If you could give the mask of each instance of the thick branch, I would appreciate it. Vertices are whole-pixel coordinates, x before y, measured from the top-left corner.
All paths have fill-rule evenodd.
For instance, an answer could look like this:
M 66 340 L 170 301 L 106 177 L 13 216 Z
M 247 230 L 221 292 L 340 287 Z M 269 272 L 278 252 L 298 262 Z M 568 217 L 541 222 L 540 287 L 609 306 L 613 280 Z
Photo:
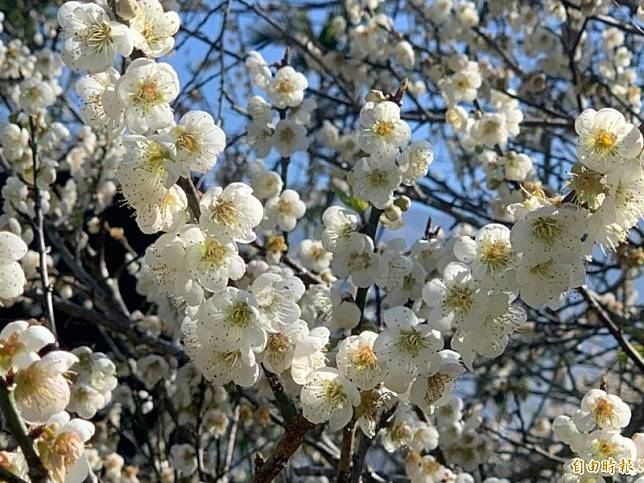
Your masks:
M 297 414 L 291 422 L 285 426 L 284 434 L 277 444 L 272 454 L 268 460 L 258 465 L 254 479 L 254 483 L 270 483 L 285 467 L 291 457 L 301 445 L 306 435 L 315 428 L 315 425 L 302 416 Z
M 354 438 L 355 422 L 353 419 L 345 427 L 343 431 L 342 447 L 336 480 L 337 483 L 348 483 L 350 474 L 350 467 L 352 459 L 352 454 Z

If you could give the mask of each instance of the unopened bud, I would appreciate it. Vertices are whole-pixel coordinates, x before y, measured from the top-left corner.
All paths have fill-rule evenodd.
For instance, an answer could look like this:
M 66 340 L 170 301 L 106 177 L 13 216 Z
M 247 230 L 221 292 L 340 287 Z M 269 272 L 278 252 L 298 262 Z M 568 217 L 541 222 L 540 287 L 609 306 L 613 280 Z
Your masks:
M 343 329 L 351 329 L 357 326 L 360 321 L 361 316 L 361 312 L 358 306 L 353 301 L 343 301 L 334 309 L 333 314 L 335 320 L 338 326 Z
M 388 100 L 387 99 L 383 92 L 378 90 L 371 90 L 366 97 L 367 102 L 382 102 L 386 100 Z
M 129 20 L 135 17 L 139 11 L 140 7 L 137 0 L 116 0 L 116 12 L 117 16 L 124 20 Z
M 409 209 L 411 205 L 411 201 L 410 198 L 405 195 L 402 195 L 396 199 L 393 203 L 393 204 L 399 208 L 404 212 L 405 212 Z
M 116 240 L 122 240 L 124 237 L 124 229 L 120 227 L 114 227 L 109 230 L 110 236 Z
M 389 221 L 394 222 L 398 221 L 401 217 L 402 212 L 400 208 L 394 204 L 387 208 L 384 212 L 385 217 L 389 220 Z

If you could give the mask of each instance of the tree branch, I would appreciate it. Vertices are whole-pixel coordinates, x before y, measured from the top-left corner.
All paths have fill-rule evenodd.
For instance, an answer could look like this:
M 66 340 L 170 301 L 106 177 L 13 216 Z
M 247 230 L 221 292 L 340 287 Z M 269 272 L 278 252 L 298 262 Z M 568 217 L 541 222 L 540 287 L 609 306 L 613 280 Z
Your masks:
M 264 462 L 258 463 L 255 476 L 253 480 L 254 483 L 270 483 L 285 467 L 291 457 L 300 446 L 307 434 L 315 428 L 315 425 L 302 416 L 297 414 L 290 423 L 285 426 L 284 434 L 278 443 L 269 459 Z
M 583 297 L 589 305 L 598 316 L 603 325 L 608 329 L 617 342 L 627 355 L 644 374 L 644 358 L 634 346 L 625 339 L 622 329 L 614 322 L 608 313 L 599 303 L 594 296 L 584 285 L 578 289 Z
M 48 277 L 47 260 L 47 248 L 44 236 L 44 218 L 42 208 L 42 198 L 38 182 L 38 173 L 40 167 L 38 161 L 38 146 L 35 138 L 36 134 L 36 129 L 34 121 L 32 117 L 29 118 L 30 132 L 30 145 L 32 153 L 33 179 L 34 213 L 34 218 L 33 225 L 39 258 L 39 272 L 42 289 L 42 305 L 44 314 L 49 328 L 57 340 L 58 339 L 54 315 L 52 299 L 52 292 Z

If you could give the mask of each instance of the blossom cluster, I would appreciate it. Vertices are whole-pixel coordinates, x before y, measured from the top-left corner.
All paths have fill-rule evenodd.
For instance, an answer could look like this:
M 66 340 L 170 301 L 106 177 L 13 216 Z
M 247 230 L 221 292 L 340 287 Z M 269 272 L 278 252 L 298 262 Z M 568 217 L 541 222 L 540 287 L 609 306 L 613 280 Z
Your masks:
M 20 417 L 29 423 L 41 427 L 41 431 L 35 443 L 44 466 L 50 473 L 54 482 L 83 481 L 90 472 L 84 445 L 94 434 L 94 426 L 91 422 L 78 418 L 72 419 L 68 411 L 77 413 L 82 417 L 93 403 L 85 399 L 81 393 L 76 392 L 72 398 L 71 385 L 65 376 L 79 360 L 73 353 L 56 349 L 41 357 L 37 355 L 43 348 L 55 342 L 55 337 L 47 328 L 24 321 L 15 321 L 6 325 L 0 333 L 0 373 L 5 381 L 10 377 L 12 381 L 11 394 Z M 21 477 L 26 477 L 28 469 L 21 447 L 15 453 L 2 452 L 3 467 Z M 102 373 L 107 377 L 113 376 L 107 367 Z M 88 350 L 90 359 L 93 354 Z
M 631 421 L 631 411 L 628 405 L 619 397 L 599 389 L 591 389 L 583 396 L 579 408 L 572 417 L 560 415 L 553 422 L 553 431 L 556 438 L 569 446 L 574 455 L 565 465 L 565 474 L 560 480 L 567 482 L 587 481 L 604 482 L 606 477 L 612 477 L 620 474 L 635 475 L 640 474 L 644 469 L 644 433 L 635 433 L 630 438 L 621 434 Z M 597 469 L 592 472 L 593 466 L 591 462 L 597 462 Z M 618 463 L 620 467 L 619 474 L 617 468 Z

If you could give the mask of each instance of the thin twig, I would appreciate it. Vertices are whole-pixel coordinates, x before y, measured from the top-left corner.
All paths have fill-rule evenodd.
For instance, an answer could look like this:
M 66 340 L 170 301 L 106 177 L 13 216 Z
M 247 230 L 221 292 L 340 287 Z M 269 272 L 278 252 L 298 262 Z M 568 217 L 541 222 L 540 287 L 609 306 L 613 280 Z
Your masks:
M 47 264 L 47 248 L 44 236 L 44 217 L 42 209 L 42 198 L 38 182 L 38 174 L 40 166 L 38 160 L 38 146 L 35 138 L 36 134 L 36 129 L 34 121 L 32 117 L 29 118 L 30 132 L 30 146 L 32 151 L 33 179 L 34 212 L 35 218 L 33 225 L 39 258 L 39 271 L 42 288 L 42 302 L 43 310 L 49 328 L 58 340 L 52 298 L 52 289 L 49 282 Z
M 585 286 L 578 288 L 583 297 L 598 316 L 603 325 L 606 326 L 612 335 L 627 355 L 637 366 L 644 374 L 644 358 L 632 344 L 625 339 L 622 329 L 614 322 L 608 313 L 599 303 L 594 296 Z

